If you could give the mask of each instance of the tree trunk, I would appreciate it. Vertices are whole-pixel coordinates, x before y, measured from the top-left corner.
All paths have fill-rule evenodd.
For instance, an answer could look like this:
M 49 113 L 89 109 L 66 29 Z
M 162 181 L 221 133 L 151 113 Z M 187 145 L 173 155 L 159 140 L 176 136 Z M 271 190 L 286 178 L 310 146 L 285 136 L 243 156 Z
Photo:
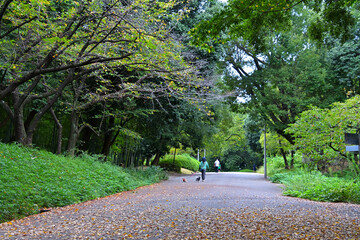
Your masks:
M 150 161 L 151 157 L 147 157 L 146 160 L 146 166 L 150 166 Z
M 35 115 L 31 121 L 29 121 L 29 125 L 26 129 L 26 135 L 27 133 L 26 140 L 26 141 L 29 146 L 32 142 L 33 135 L 36 129 L 42 118 L 52 107 L 58 100 L 62 94 L 62 93 L 66 86 L 68 86 L 74 79 L 74 69 L 72 69 L 69 73 L 66 79 L 51 97 L 47 97 L 47 102 Z M 24 99 L 22 104 L 24 104 L 25 105 L 27 101 L 28 103 L 32 99 L 28 97 Z
M 50 110 L 50 112 L 54 120 L 57 127 L 58 132 L 57 133 L 57 138 L 56 151 L 55 153 L 59 155 L 60 153 L 61 155 L 62 145 L 62 130 L 63 128 L 61 123 L 56 116 L 55 112 L 54 111 L 52 107 Z
M 287 159 L 286 154 L 283 148 L 281 147 L 280 146 L 280 151 L 283 157 L 284 161 L 285 169 L 289 169 L 289 165 Z M 280 141 L 279 142 L 280 144 Z
M 151 165 L 157 166 L 159 164 L 160 156 L 161 158 L 161 153 L 159 152 L 157 152 L 153 161 Z
M 293 149 L 291 152 L 291 162 L 290 167 L 292 170 L 294 166 L 294 162 L 295 158 L 294 160 L 295 151 Z
M 124 153 L 125 165 L 126 168 L 129 167 L 129 150 L 130 152 L 129 147 L 129 137 L 126 137 L 125 140 L 125 149 Z
M 18 89 L 15 89 L 12 94 L 14 103 L 13 106 L 13 119 L 14 133 L 14 137 L 13 137 L 15 141 L 21 144 L 26 145 L 26 131 L 24 123 L 23 104 L 18 104 L 19 100 L 19 94 L 17 90 Z
M 33 137 L 35 130 L 37 126 L 37 124 L 40 120 L 40 118 L 37 122 L 34 120 L 37 115 L 38 115 L 38 111 L 36 110 L 32 110 L 27 117 L 24 123 L 24 127 L 26 132 L 25 145 L 31 145 L 33 141 Z M 35 124 L 33 123 L 36 122 Z M 24 111 L 23 109 L 22 111 Z M 25 106 L 25 103 L 24 104 Z
M 176 148 L 175 148 L 173 162 L 173 169 L 175 169 L 175 165 L 176 153 Z
M 18 109 L 14 109 L 14 118 L 13 122 L 14 130 L 14 140 L 19 143 L 25 145 L 26 145 L 25 138 L 26 140 L 26 133 L 24 125 L 24 119 L 22 110 Z
M 90 128 L 85 128 L 81 136 L 80 142 L 79 143 L 78 148 L 83 151 L 87 151 L 91 152 L 91 140 L 93 133 L 92 129 Z M 92 125 L 91 122 L 90 124 Z
M 105 155 L 105 161 L 107 160 L 107 156 L 109 155 L 111 144 L 112 146 L 113 140 L 113 135 L 115 123 L 115 118 L 112 116 L 110 116 L 109 119 L 107 126 L 105 130 L 104 139 L 103 143 L 102 154 Z
M 286 154 L 282 146 L 281 141 L 281 140 L 278 141 L 279 143 L 281 155 L 283 156 L 284 161 L 285 169 L 289 169 L 289 165 L 287 159 Z
M 25 122 L 24 123 L 25 130 L 28 130 L 29 127 L 31 122 L 34 118 L 37 113 L 37 111 L 35 110 L 31 110 L 28 116 L 27 117 Z
M 79 117 L 76 111 L 74 109 L 71 114 L 70 123 L 70 132 L 68 140 L 67 149 L 67 151 L 70 156 L 74 156 L 76 145 L 78 139 L 79 133 L 79 128 L 78 124 L 79 120 Z

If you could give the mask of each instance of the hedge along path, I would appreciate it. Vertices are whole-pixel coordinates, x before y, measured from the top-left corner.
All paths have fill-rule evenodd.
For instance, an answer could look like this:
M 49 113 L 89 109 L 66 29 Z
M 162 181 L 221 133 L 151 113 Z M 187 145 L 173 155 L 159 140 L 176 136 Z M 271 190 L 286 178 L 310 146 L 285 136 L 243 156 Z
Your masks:
M 263 175 L 248 173 L 208 173 L 205 182 L 195 182 L 197 175 L 189 176 L 186 183 L 182 182 L 183 176 L 179 175 L 170 177 L 168 181 L 99 199 L 52 210 L 52 211 L 32 216 L 0 225 L 0 239 L 360 239 L 360 206 L 355 204 L 318 202 L 282 196 L 280 187 L 263 179 Z

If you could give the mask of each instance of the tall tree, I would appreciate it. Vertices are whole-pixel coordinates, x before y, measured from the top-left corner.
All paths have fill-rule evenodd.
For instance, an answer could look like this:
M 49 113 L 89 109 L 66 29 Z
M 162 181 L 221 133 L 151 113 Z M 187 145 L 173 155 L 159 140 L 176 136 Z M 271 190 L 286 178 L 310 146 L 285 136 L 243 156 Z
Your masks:
M 263 123 L 268 125 L 270 129 L 286 139 L 291 144 L 295 143 L 292 135 L 284 131 L 289 124 L 293 123 L 298 115 L 310 105 L 319 106 L 327 106 L 336 100 L 343 98 L 344 94 L 339 89 L 338 82 L 328 76 L 327 71 L 327 63 L 325 59 L 325 49 L 320 49 L 303 34 L 309 23 L 308 18 L 311 13 L 308 9 L 294 8 L 294 13 L 291 17 L 292 27 L 287 31 L 263 35 L 261 46 L 248 40 L 246 35 L 227 42 L 223 59 L 225 60 L 227 66 L 225 80 L 228 85 L 237 92 L 237 97 L 233 99 L 234 103 L 243 107 L 248 112 L 260 116 Z M 282 148 L 285 165 L 288 166 L 285 152 Z
M 334 79 L 336 79 L 339 83 L 339 85 L 343 86 L 345 91 L 346 91 L 347 95 L 352 96 L 360 94 L 360 45 L 358 40 L 357 40 L 359 36 L 352 40 L 348 41 L 343 44 L 337 43 L 334 47 L 330 49 L 328 56 L 330 64 L 330 71 Z
M 347 154 L 345 149 L 344 133 L 359 133 L 360 129 L 360 123 L 358 115 L 360 110 L 359 95 L 348 99 L 344 102 L 336 102 L 328 108 L 322 109 L 315 107 L 303 112 L 295 123 L 290 125 L 287 131 L 293 134 L 296 138 L 296 146 L 308 159 L 311 163 L 316 165 L 321 171 L 326 171 L 329 166 L 340 165 L 341 162 L 345 160 L 352 161 L 352 154 Z M 359 165 L 358 159 L 355 159 L 355 166 Z M 359 168 L 356 167 L 357 174 L 359 174 Z
M 21 1 L 13 1 L 1 7 L 4 11 L 3 19 L 8 20 L 1 25 L 2 37 L 8 41 L 2 41 L 0 54 L 3 60 L 0 67 L 2 71 L 2 80 L 0 84 L 0 93 L 1 105 L 13 121 L 15 140 L 24 144 L 31 144 L 33 134 L 42 118 L 51 108 L 70 85 L 81 87 L 88 79 L 95 78 L 101 83 L 96 92 L 90 93 L 79 92 L 75 93 L 74 104 L 78 101 L 77 94 L 88 97 L 87 105 L 113 98 L 122 98 L 127 94 L 140 96 L 142 91 L 148 96 L 158 88 L 184 91 L 186 87 L 183 83 L 194 79 L 187 65 L 179 56 L 178 51 L 181 46 L 169 37 L 166 25 L 158 17 L 165 14 L 168 7 L 174 5 L 172 1 L 156 3 L 152 1 L 135 2 L 114 1 L 78 2 L 70 2 L 66 1 L 52 2 L 34 1 L 30 4 L 25 6 Z M 117 74 L 117 68 L 126 68 L 137 75 L 137 81 L 129 82 L 123 78 L 119 87 L 107 85 L 102 75 Z M 25 114 L 25 108 L 35 101 L 45 99 L 32 114 Z M 143 83 L 151 74 L 163 79 L 161 84 Z M 173 82 L 177 82 L 177 88 L 172 88 L 169 79 Z M 17 11 L 18 6 L 24 6 L 24 12 Z M 77 115 L 74 111 L 73 118 L 75 123 Z M 23 19 L 29 19 L 25 25 Z M 18 31 L 11 31 L 15 27 Z M 31 13 L 30 17 L 25 15 Z

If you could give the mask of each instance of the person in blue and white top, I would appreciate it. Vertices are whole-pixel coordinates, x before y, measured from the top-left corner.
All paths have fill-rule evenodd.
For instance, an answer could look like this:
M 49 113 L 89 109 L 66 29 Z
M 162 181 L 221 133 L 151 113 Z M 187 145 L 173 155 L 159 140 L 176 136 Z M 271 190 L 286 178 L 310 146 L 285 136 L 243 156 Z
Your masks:
M 202 175 L 201 174 L 202 180 L 204 183 L 205 179 L 206 170 L 209 169 L 209 165 L 208 162 L 207 162 L 205 157 L 203 157 L 200 163 L 199 167 L 199 171 L 200 171 Z

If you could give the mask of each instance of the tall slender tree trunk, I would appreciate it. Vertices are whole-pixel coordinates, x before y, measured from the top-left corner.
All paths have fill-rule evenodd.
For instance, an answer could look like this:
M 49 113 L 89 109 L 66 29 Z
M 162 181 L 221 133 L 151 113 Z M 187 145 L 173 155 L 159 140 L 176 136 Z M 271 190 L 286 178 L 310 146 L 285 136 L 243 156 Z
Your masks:
M 290 168 L 293 169 L 294 165 L 294 160 L 295 162 L 294 156 L 295 158 L 294 154 L 295 156 L 295 152 L 293 149 L 291 152 L 291 161 Z
M 14 140 L 19 143 L 26 145 L 26 141 L 25 143 L 26 137 L 26 132 L 24 124 L 24 118 L 22 110 L 18 109 L 14 109 L 14 117 L 13 121 L 14 131 Z
M 105 130 L 104 138 L 103 143 L 102 154 L 105 155 L 105 162 L 107 159 L 107 157 L 109 154 L 111 146 L 112 145 L 114 141 L 113 140 L 113 136 L 115 123 L 115 119 L 112 115 L 111 117 L 110 115 L 108 123 Z
M 92 140 L 92 139 L 94 132 L 97 137 L 98 135 L 99 134 L 90 127 L 85 127 L 81 132 L 81 140 L 79 143 L 78 148 L 84 151 L 87 151 L 92 152 L 94 148 L 90 148 L 95 145 L 93 144 L 92 144 L 94 140 Z M 91 118 L 88 119 L 89 126 L 95 126 L 97 123 L 98 125 L 97 119 Z
M 79 127 L 78 123 L 79 121 L 79 117 L 76 111 L 74 109 L 71 114 L 70 123 L 70 133 L 68 138 L 67 151 L 70 156 L 73 156 L 75 152 L 77 142 L 80 130 Z
M 24 121 L 23 104 L 19 104 L 19 94 L 17 90 L 18 89 L 14 90 L 12 94 L 13 98 L 13 121 L 14 131 L 14 135 L 13 139 L 17 142 L 26 145 L 26 131 Z
M 285 169 L 289 169 L 289 165 L 287 159 L 285 151 L 284 152 L 283 148 L 280 148 L 280 151 L 283 157 L 284 161 Z
M 285 169 L 289 169 L 289 165 L 287 159 L 286 154 L 282 146 L 281 141 L 279 141 L 280 149 L 280 151 L 283 157 L 284 161 Z
M 129 142 L 128 137 L 126 137 L 125 140 L 125 144 L 124 159 L 124 166 L 127 167 L 129 166 L 129 161 L 128 157 L 129 153 L 129 148 L 128 150 Z
M 73 90 L 74 94 L 72 107 L 72 111 L 70 117 L 70 131 L 68 139 L 67 150 L 67 151 L 70 156 L 74 156 L 75 152 L 76 146 L 79 136 L 81 130 L 79 126 L 79 114 L 77 110 L 78 106 L 78 100 L 81 93 L 81 89 L 82 89 L 84 83 L 80 81 L 80 86 L 77 86 L 77 82 L 75 80 L 73 83 Z M 73 70 L 71 71 L 70 71 L 67 77 L 67 79 L 73 79 L 74 77 L 74 70 Z
M 50 112 L 51 114 L 57 127 L 57 136 L 56 151 L 55 153 L 57 154 L 61 154 L 62 146 L 62 131 L 63 127 L 61 123 L 58 119 L 52 107 L 50 110 Z

